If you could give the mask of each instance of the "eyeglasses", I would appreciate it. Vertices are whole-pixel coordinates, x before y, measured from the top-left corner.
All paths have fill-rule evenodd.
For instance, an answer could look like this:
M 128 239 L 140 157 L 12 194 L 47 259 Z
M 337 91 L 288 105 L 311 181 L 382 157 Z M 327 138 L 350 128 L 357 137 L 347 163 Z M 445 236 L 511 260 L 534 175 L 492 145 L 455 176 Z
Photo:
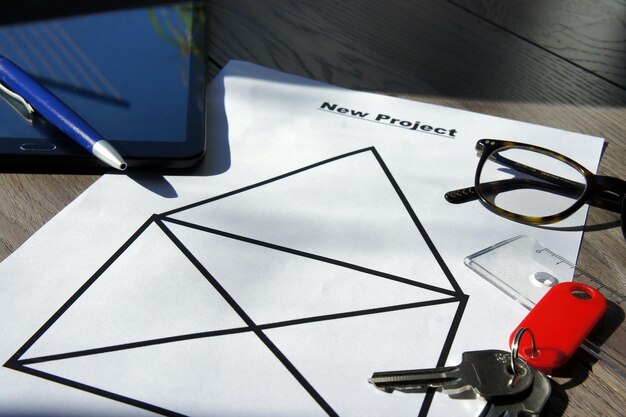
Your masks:
M 532 225 L 544 225 L 557 222 L 570 216 L 586 203 L 621 214 L 622 232 L 626 240 L 626 181 L 613 177 L 595 175 L 581 165 L 565 156 L 547 149 L 523 143 L 490 139 L 482 139 L 477 142 L 476 147 L 480 160 L 477 167 L 474 186 L 448 192 L 444 195 L 447 201 L 457 204 L 477 199 L 489 210 L 503 217 L 520 223 Z

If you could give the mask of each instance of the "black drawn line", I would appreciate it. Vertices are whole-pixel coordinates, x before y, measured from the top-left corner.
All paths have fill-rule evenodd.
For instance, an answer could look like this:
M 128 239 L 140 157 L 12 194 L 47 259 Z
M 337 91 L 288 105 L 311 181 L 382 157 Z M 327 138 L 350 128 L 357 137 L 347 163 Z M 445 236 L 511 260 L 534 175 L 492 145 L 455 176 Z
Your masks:
M 389 169 L 376 149 L 372 147 L 371 151 L 374 155 L 379 163 L 396 192 L 413 221 L 445 275 L 455 290 L 456 293 L 463 294 L 461 289 L 430 238 L 409 203 L 407 199 L 392 175 Z
M 165 337 L 107 346 L 29 358 L 15 361 L 17 365 L 29 365 L 39 363 L 82 357 L 151 346 L 205 338 L 215 337 L 248 332 L 254 330 L 249 327 L 239 327 L 235 328 L 224 329 Z M 256 325 L 259 330 L 265 330 L 311 323 L 378 314 L 437 305 L 452 303 L 461 301 L 456 297 L 416 302 L 395 305 L 314 316 Z
M 160 217 L 170 216 L 174 214 L 228 197 L 281 180 L 291 176 L 326 164 L 371 150 L 373 148 L 371 147 L 366 148 L 350 152 L 321 161 L 295 170 L 257 183 L 229 192 L 213 197 L 190 204 L 167 212 L 161 213 Z
M 451 347 L 459 327 L 466 306 L 469 298 L 467 295 L 463 295 L 458 306 L 452 323 L 450 327 L 436 366 L 439 367 L 445 366 Z M 417 417 L 427 417 L 436 391 L 436 389 L 432 388 L 427 391 L 419 413 Z
M 164 408 L 28 367 L 33 364 L 154 345 L 208 337 L 216 337 L 252 331 L 329 416 L 338 416 L 334 410 L 269 338 L 265 335 L 264 330 L 329 320 L 334 320 L 448 303 L 459 302 L 436 366 L 445 364 L 469 298 L 461 289 L 448 268 L 380 155 L 375 148 L 369 147 L 333 157 L 264 181 L 150 217 L 81 287 L 3 366 L 9 368 L 133 406 L 167 416 L 180 416 L 175 412 Z M 377 161 L 454 290 L 453 291 L 340 261 L 197 225 L 171 218 L 173 214 L 265 185 L 320 166 L 368 151 L 372 152 Z M 103 273 L 153 223 L 157 225 L 242 319 L 247 326 L 229 329 L 174 336 L 85 350 L 25 359 L 20 359 L 33 345 Z M 351 269 L 404 284 L 422 288 L 448 296 L 440 299 L 308 317 L 263 324 L 256 324 L 219 282 L 177 237 L 165 223 L 175 224 L 308 258 Z M 426 393 L 418 415 L 424 417 L 428 414 L 435 393 L 434 389 Z
M 95 274 L 73 294 L 63 305 L 14 355 L 9 360 L 9 362 L 17 360 L 60 318 L 65 312 L 102 274 L 147 228 L 153 221 L 157 217 L 153 215 L 98 269 Z
M 149 411 L 166 416 L 175 417 L 183 416 L 182 414 L 144 402 L 104 390 L 85 384 L 68 379 L 42 371 L 25 366 L 12 364 L 14 365 L 8 367 L 12 369 L 58 383 L 100 396 Z
M 279 245 L 223 231 L 173 218 L 165 217 L 160 220 L 197 230 L 225 237 L 244 242 L 276 250 L 342 267 L 364 273 L 372 275 L 435 292 L 447 295 L 454 296 L 458 294 L 457 292 L 431 285 L 379 271 L 342 261 Z
M 469 298 L 470 297 L 464 294 L 461 298 L 451 325 L 449 331 L 448 335 L 445 341 L 438 361 L 436 366 L 444 366 L 447 359 L 453 342 L 459 327 L 466 306 Z
M 159 218 L 155 222 L 181 251 L 204 276 L 255 334 L 277 358 L 283 365 L 329 416 L 339 416 L 288 359 L 283 354 L 266 335 L 262 332 L 251 318 L 238 304 L 235 300 L 205 267 L 163 223 Z
M 426 307 L 450 303 L 459 302 L 459 298 L 454 297 L 448 298 L 409 303 L 375 308 L 346 312 L 317 316 L 306 318 L 289 320 L 281 322 L 271 323 L 259 326 L 261 330 L 311 323 L 315 322 L 341 319 L 367 315 L 372 315 L 410 309 Z
M 17 360 L 16 363 L 22 365 L 26 365 L 74 358 L 94 355 L 157 345 L 204 338 L 221 336 L 242 333 L 252 331 L 247 327 L 239 327 L 235 328 L 195 333 L 146 340 L 121 344 L 56 354 Z

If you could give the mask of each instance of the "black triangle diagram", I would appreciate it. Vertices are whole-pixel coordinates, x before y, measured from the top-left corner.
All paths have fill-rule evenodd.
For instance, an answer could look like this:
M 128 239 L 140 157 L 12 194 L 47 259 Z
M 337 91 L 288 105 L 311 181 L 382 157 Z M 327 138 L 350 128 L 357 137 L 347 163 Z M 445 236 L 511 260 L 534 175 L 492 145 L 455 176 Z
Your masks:
M 366 382 L 373 371 L 399 368 L 404 363 L 413 368 L 444 366 L 468 300 L 444 262 L 376 148 L 366 148 L 331 158 L 270 179 L 151 217 L 3 366 L 162 415 L 254 415 L 259 406 L 270 415 L 327 415 L 334 416 L 397 415 L 427 415 L 435 394 L 396 396 L 378 392 Z M 340 398 L 355 398 L 355 406 L 346 408 Z
M 411 207 L 376 151 L 372 148 L 326 160 L 274 178 L 165 213 L 165 220 L 211 232 L 216 231 L 228 236 L 271 245 L 278 249 L 313 255 L 326 260 L 356 265 L 365 270 L 373 270 L 407 278 L 434 287 L 459 291 L 453 278 L 442 271 L 431 254 L 430 240 L 423 237 L 423 229 Z M 424 275 L 425 269 L 440 269 L 435 273 Z M 423 259 L 414 254 L 429 253 L 428 258 Z

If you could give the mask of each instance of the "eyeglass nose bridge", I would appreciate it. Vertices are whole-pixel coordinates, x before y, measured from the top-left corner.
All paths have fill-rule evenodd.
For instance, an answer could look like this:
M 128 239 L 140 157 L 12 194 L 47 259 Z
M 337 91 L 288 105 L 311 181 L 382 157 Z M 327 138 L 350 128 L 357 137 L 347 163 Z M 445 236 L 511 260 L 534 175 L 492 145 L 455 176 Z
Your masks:
M 480 158 L 483 154 L 485 149 L 484 143 L 483 145 L 482 141 L 478 141 L 475 146 L 476 156 Z
M 475 147 L 477 157 L 482 158 L 486 155 L 491 155 L 495 151 L 501 148 L 509 146 L 518 147 L 525 144 L 520 143 L 495 139 L 484 138 L 477 141 Z
M 492 139 L 488 139 L 484 138 L 486 139 L 481 139 L 476 142 L 475 147 L 476 153 L 479 158 L 486 152 L 487 148 L 491 145 L 495 145 L 496 143 L 497 142 L 501 142 Z

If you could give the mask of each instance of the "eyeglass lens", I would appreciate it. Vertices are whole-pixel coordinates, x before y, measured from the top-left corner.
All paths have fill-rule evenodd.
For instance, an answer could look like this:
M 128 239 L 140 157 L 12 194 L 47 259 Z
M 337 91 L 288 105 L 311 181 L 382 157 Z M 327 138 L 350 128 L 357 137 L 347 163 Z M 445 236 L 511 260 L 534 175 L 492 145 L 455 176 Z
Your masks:
M 581 198 L 586 188 L 586 181 L 584 175 L 572 166 L 555 157 L 523 148 L 508 147 L 495 150 L 485 161 L 479 174 L 478 188 L 481 193 L 490 204 L 517 215 L 542 217 L 558 214 L 568 209 Z

